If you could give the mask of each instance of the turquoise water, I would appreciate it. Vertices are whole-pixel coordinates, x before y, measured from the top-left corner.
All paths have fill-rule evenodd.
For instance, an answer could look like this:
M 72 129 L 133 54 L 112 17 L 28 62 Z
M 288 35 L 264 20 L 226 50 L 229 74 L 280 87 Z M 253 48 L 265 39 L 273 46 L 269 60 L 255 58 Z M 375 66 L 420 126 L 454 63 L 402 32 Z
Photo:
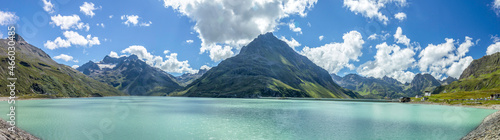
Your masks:
M 16 101 L 17 126 L 40 138 L 50 140 L 62 140 L 113 139 L 119 140 L 180 139 L 344 139 L 459 139 L 479 125 L 484 118 L 496 110 L 442 106 L 388 103 L 354 102 L 282 100 L 260 99 L 229 99 L 207 98 L 157 97 L 107 97 L 103 98 L 82 98 Z M 7 114 L 9 106 L 6 102 L 0 102 L 0 111 Z M 6 115 L 1 115 L 6 120 Z

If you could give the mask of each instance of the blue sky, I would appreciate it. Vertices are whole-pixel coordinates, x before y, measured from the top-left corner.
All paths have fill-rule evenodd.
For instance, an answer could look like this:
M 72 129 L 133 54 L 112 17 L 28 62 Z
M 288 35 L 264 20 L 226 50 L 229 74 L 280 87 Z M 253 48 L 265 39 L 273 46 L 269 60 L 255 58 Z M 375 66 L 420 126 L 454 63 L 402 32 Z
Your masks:
M 89 61 L 99 61 L 111 52 L 116 52 L 116 56 L 135 54 L 150 64 L 175 75 L 188 72 L 195 72 L 202 67 L 212 67 L 217 65 L 220 61 L 237 54 L 240 48 L 262 33 L 272 32 L 279 38 L 288 42 L 299 53 L 306 56 L 315 63 L 328 71 L 342 76 L 351 73 L 378 78 L 388 76 L 407 83 L 418 73 L 429 73 L 441 80 L 449 76 L 458 77 L 463 69 L 467 67 L 473 59 L 477 59 L 487 54 L 500 51 L 500 44 L 497 37 L 500 32 L 500 0 L 468 1 L 404 0 L 281 0 L 259 1 L 247 0 L 237 1 L 227 0 L 194 2 L 190 0 L 176 1 L 164 0 L 123 1 L 119 2 L 90 0 L 41 0 L 33 1 L 21 0 L 4 2 L 0 7 L 0 33 L 6 38 L 7 25 L 17 24 L 19 33 L 31 44 L 44 50 L 58 62 L 70 66 L 81 65 Z M 395 14 L 402 15 L 400 20 L 396 18 Z

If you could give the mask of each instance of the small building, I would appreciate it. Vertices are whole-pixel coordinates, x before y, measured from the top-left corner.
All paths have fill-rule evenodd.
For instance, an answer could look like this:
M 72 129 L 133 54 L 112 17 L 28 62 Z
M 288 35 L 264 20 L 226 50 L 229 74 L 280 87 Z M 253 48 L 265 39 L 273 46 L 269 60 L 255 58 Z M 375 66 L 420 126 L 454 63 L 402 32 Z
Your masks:
M 424 97 L 420 100 L 423 101 L 425 101 L 429 98 L 425 97 Z
M 423 96 L 419 95 L 416 95 L 415 98 L 421 98 Z
M 490 97 L 492 99 L 499 99 L 500 98 L 500 94 L 491 94 Z
M 424 96 L 431 96 L 432 93 L 429 91 L 425 91 L 424 94 Z

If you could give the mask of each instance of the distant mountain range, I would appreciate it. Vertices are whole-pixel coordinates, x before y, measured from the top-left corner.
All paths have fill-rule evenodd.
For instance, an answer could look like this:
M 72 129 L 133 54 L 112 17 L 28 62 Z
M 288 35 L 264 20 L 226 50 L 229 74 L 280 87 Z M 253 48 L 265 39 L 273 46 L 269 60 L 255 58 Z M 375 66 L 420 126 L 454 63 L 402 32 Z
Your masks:
M 246 46 L 243 47 L 238 55 L 223 61 L 217 66 L 212 68 L 199 78 L 181 90 L 173 93 L 172 95 L 195 97 L 247 97 L 251 98 L 260 97 L 303 97 L 326 98 L 358 98 L 360 96 L 348 90 L 346 90 L 334 83 L 327 71 L 316 65 L 304 56 L 297 53 L 284 42 L 278 39 L 271 33 L 268 33 L 259 36 Z
M 17 96 L 22 96 L 38 98 L 51 97 L 91 97 L 127 95 L 106 84 L 103 84 L 81 73 L 66 65 L 59 64 L 52 60 L 50 56 L 40 49 L 27 43 L 22 37 L 16 34 L 15 36 L 16 68 L 14 72 L 17 79 L 16 84 Z M 5 84 L 0 85 L 0 90 L 4 93 L 8 93 L 8 87 L 6 86 L 8 74 L 8 60 L 7 55 L 8 39 L 0 39 L 0 57 L 1 61 L 0 66 L 0 82 Z
M 356 74 L 349 74 L 343 77 L 332 74 L 332 79 L 342 87 L 355 91 L 362 95 L 366 98 L 397 98 L 405 96 L 409 96 L 422 95 L 426 90 L 431 92 L 437 87 L 448 84 L 457 80 L 451 77 L 441 81 L 436 80 L 432 75 L 428 74 L 417 74 L 411 82 L 412 83 L 403 84 L 392 78 L 386 77 L 380 78 L 366 77 L 360 76 Z
M 136 55 L 131 55 L 127 57 L 114 58 L 106 55 L 102 61 L 94 63 L 95 62 L 90 61 L 83 65 L 77 68 L 77 70 L 101 82 L 106 83 L 129 95 L 139 95 L 143 96 L 156 95 L 166 95 L 174 90 L 182 88 L 175 80 L 175 77 L 171 75 L 160 69 L 151 66 L 147 64 L 143 61 L 139 59 Z
M 473 61 L 461 75 L 459 80 L 449 77 L 441 81 L 428 74 L 417 74 L 410 83 L 401 83 L 394 79 L 387 77 L 379 78 L 365 77 L 354 74 L 350 74 L 343 77 L 332 75 L 292 49 L 284 42 L 278 39 L 271 33 L 267 33 L 258 37 L 242 48 L 239 54 L 223 61 L 217 66 L 210 69 L 202 69 L 195 73 L 188 73 L 175 77 L 160 69 L 151 66 L 134 55 L 117 58 L 106 56 L 102 61 L 96 62 L 89 61 L 75 70 L 68 66 L 56 63 L 50 56 L 40 49 L 29 44 L 20 36 L 16 34 L 16 77 L 23 80 L 16 81 L 19 96 L 36 97 L 90 97 L 131 95 L 152 96 L 165 96 L 163 95 L 198 97 L 243 97 L 247 98 L 264 97 L 302 97 L 325 98 L 398 98 L 404 96 L 422 95 L 426 91 L 431 91 L 435 94 L 444 93 L 463 92 L 500 93 L 500 53 L 489 55 Z M 0 58 L 2 62 L 0 66 L 0 81 L 7 84 L 7 39 L 0 39 Z M 9 88 L 4 85 L 0 85 L 0 91 L 8 92 Z

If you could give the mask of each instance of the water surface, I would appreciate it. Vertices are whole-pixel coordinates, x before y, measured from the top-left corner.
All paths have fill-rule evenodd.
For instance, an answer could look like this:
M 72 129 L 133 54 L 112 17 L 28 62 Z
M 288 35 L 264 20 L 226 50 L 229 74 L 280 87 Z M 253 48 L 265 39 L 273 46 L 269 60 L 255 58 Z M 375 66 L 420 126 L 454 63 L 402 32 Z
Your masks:
M 38 137 L 49 140 L 61 140 L 114 139 L 118 140 L 153 139 L 459 139 L 478 126 L 485 117 L 497 110 L 428 105 L 389 103 L 355 102 L 290 100 L 252 99 L 185 98 L 181 97 L 105 97 L 103 98 L 81 98 L 17 101 L 16 107 L 17 121 L 17 126 Z M 0 111 L 7 115 L 9 105 L 5 102 L 0 102 Z M 6 120 L 6 115 L 1 115 Z

